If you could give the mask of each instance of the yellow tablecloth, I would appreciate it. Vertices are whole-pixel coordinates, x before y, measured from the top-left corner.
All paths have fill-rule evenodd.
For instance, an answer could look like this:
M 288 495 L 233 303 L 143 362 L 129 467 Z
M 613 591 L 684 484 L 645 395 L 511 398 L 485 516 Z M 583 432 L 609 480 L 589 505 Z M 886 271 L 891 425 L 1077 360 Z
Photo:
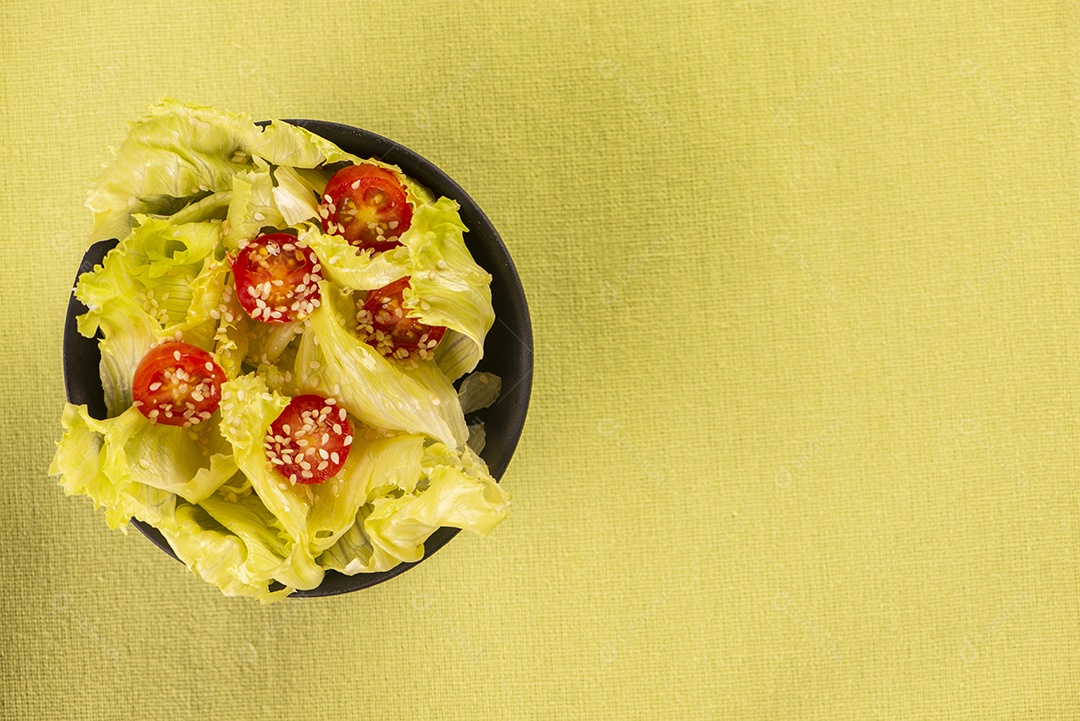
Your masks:
M 1080 718 L 1080 320 L 1077 181 L 1078 5 L 1064 2 L 716 2 L 308 3 L 25 2 L 3 3 L 0 51 L 4 318 L 0 602 L 3 719 L 771 719 Z M 488 540 L 462 536 L 417 570 L 360 594 L 268 606 L 222 597 L 140 537 L 109 532 L 85 499 L 67 499 L 45 472 L 60 431 L 62 314 L 88 223 L 84 191 L 130 120 L 162 95 L 268 117 L 322 118 L 361 126 L 396 139 L 439 164 L 474 196 L 504 236 L 528 291 L 536 332 L 536 385 L 526 434 L 503 483 L 516 499 L 511 519 Z

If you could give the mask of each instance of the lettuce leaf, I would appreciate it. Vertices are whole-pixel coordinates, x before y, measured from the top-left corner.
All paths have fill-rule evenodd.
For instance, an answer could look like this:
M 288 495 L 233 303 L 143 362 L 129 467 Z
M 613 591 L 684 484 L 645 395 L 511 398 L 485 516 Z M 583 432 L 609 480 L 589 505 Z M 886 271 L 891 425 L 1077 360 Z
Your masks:
M 89 243 L 112 238 L 123 238 L 129 233 L 132 213 L 161 213 L 172 208 L 189 204 L 205 195 L 229 190 L 234 173 L 249 166 L 251 160 L 244 152 L 258 136 L 258 129 L 247 115 L 221 112 L 212 109 L 165 100 L 150 108 L 148 114 L 131 125 L 128 136 L 93 183 L 86 205 L 94 213 L 94 222 L 89 234 Z
M 77 319 L 79 333 L 92 338 L 100 329 L 101 372 L 108 415 L 117 415 L 132 404 L 131 385 L 138 364 L 154 342 L 180 334 L 186 342 L 208 348 L 214 333 L 209 312 L 214 308 L 224 282 L 215 255 L 220 239 L 220 223 L 200 222 L 173 225 L 167 220 L 136 216 L 137 227 L 105 256 L 102 266 L 80 277 L 74 295 L 90 309 Z M 192 308 L 197 296 L 200 305 Z
M 269 169 L 265 167 L 261 169 L 238 174 L 232 181 L 232 195 L 228 208 L 224 241 L 226 249 L 235 253 L 243 242 L 254 238 L 259 235 L 262 228 L 280 228 L 286 225 L 275 201 L 273 183 Z
M 420 436 L 401 435 L 370 445 L 367 452 L 375 456 L 368 502 L 358 512 L 355 525 L 329 550 L 319 558 L 320 564 L 347 574 L 383 570 L 397 562 L 416 562 L 424 556 L 424 541 L 441 526 L 456 527 L 485 536 L 506 518 L 509 497 L 491 478 L 483 461 L 466 447 L 460 453 L 442 443 L 428 443 Z
M 414 371 L 404 371 L 401 365 L 384 357 L 350 331 L 342 309 L 353 307 L 350 293 L 339 291 L 325 280 L 321 282 L 322 302 L 308 320 L 312 332 L 305 333 L 296 357 L 295 374 L 299 387 L 335 398 L 351 413 L 367 424 L 378 428 L 430 435 L 454 447 L 464 444 L 468 434 L 455 390 L 448 380 L 430 363 L 423 363 Z
M 400 239 L 409 250 L 411 269 L 410 287 L 404 294 L 405 306 L 411 310 L 410 315 L 429 325 L 442 325 L 455 332 L 436 349 L 436 363 L 452 381 L 474 369 L 483 355 L 484 340 L 494 321 L 490 289 L 491 276 L 474 261 L 465 244 L 463 235 L 466 229 L 460 218 L 457 202 L 441 197 L 433 204 L 421 206 L 414 214 L 411 226 Z
M 157 526 L 178 556 L 192 572 L 219 588 L 226 596 L 250 596 L 265 604 L 280 600 L 291 594 L 295 590 L 287 586 L 275 591 L 270 591 L 271 581 L 258 581 L 245 573 L 251 552 L 241 538 L 224 527 L 213 518 L 206 509 L 199 505 L 181 504 L 171 517 Z
M 341 288 L 362 291 L 366 291 L 383 287 L 411 272 L 408 250 L 402 247 L 374 254 L 369 250 L 360 251 L 341 236 L 322 233 L 318 227 L 310 226 L 300 232 L 299 237 L 316 253 L 321 263 L 323 276 Z

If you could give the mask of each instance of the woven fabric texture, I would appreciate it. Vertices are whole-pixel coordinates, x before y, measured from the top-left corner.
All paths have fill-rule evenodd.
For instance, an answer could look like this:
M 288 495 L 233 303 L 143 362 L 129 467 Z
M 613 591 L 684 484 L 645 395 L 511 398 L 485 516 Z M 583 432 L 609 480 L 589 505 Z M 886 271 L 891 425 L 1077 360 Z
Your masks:
M 4 222 L 0 531 L 0 716 L 6 719 L 842 719 L 1080 719 L 1080 266 L 1078 209 L 1078 10 L 1075 2 L 638 2 L 541 0 L 502 3 L 112 2 L 15 2 L 0 6 L 0 214 Z M 468 189 L 502 234 L 527 288 L 536 335 L 536 379 L 529 421 L 504 483 L 515 499 L 511 518 L 488 539 L 460 536 L 421 567 L 363 593 L 261 607 L 203 584 L 137 534 L 111 533 L 85 498 L 67 498 L 48 474 L 64 399 L 60 341 L 67 298 L 89 224 L 85 190 L 130 120 L 163 96 L 269 117 L 316 118 L 356 125 L 393 138 L 435 162 Z

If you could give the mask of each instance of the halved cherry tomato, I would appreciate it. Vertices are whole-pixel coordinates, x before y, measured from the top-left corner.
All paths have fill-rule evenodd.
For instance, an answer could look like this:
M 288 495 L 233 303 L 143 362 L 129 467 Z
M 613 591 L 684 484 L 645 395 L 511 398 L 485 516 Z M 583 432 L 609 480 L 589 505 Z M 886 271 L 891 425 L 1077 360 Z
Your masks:
M 406 276 L 382 288 L 370 291 L 363 305 L 357 313 L 358 331 L 362 338 L 383 355 L 401 360 L 418 358 L 425 360 L 430 358 L 433 350 L 445 333 L 446 327 L 427 325 L 414 318 L 407 316 L 407 310 L 404 306 L 403 291 L 410 286 L 410 277 Z
M 244 309 L 253 319 L 276 324 L 307 318 L 320 303 L 319 281 L 322 277 L 320 261 L 311 249 L 299 245 L 296 237 L 283 233 L 275 233 L 260 236 L 246 245 L 231 263 L 239 302 Z
M 321 483 L 338 472 L 346 462 L 353 440 L 351 423 L 344 408 L 337 406 L 335 400 L 312 394 L 295 396 L 271 425 L 264 441 L 264 448 L 268 458 L 276 470 L 293 483 L 310 484 Z
M 144 416 L 158 424 L 187 427 L 207 420 L 218 408 L 221 398 L 221 384 L 226 381 L 225 373 L 208 352 L 197 347 L 181 342 L 165 342 L 150 350 L 141 361 L 134 376 L 132 391 L 135 405 Z
M 320 213 L 324 230 L 329 233 L 338 233 L 355 246 L 362 249 L 369 248 L 376 252 L 389 250 L 402 244 L 397 240 L 411 225 L 412 209 L 407 201 L 405 188 L 391 171 L 371 164 L 360 164 L 344 168 L 333 175 L 324 191 Z

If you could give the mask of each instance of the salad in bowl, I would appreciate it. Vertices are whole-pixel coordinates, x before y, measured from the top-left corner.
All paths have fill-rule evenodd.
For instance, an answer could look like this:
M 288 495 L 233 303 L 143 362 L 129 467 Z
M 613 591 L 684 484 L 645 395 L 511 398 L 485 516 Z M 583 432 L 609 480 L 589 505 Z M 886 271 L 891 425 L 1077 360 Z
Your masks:
M 151 527 L 189 569 L 228 595 L 251 596 L 265 603 L 318 589 L 328 574 L 379 574 L 422 559 L 431 534 L 450 527 L 486 535 L 507 517 L 508 499 L 481 457 L 486 429 L 465 416 L 497 401 L 501 378 L 476 370 L 494 320 L 490 274 L 475 261 L 464 241 L 465 227 L 456 200 L 436 195 L 394 165 L 349 153 L 315 133 L 288 122 L 255 123 L 247 116 L 163 100 L 137 122 L 93 185 L 87 203 L 95 216 L 88 240 L 109 245 L 101 263 L 79 276 L 73 295 L 85 310 L 75 318 L 80 336 L 97 339 L 104 413 L 70 401 L 62 412 L 63 435 L 50 469 L 67 493 L 89 496 L 112 528 Z

